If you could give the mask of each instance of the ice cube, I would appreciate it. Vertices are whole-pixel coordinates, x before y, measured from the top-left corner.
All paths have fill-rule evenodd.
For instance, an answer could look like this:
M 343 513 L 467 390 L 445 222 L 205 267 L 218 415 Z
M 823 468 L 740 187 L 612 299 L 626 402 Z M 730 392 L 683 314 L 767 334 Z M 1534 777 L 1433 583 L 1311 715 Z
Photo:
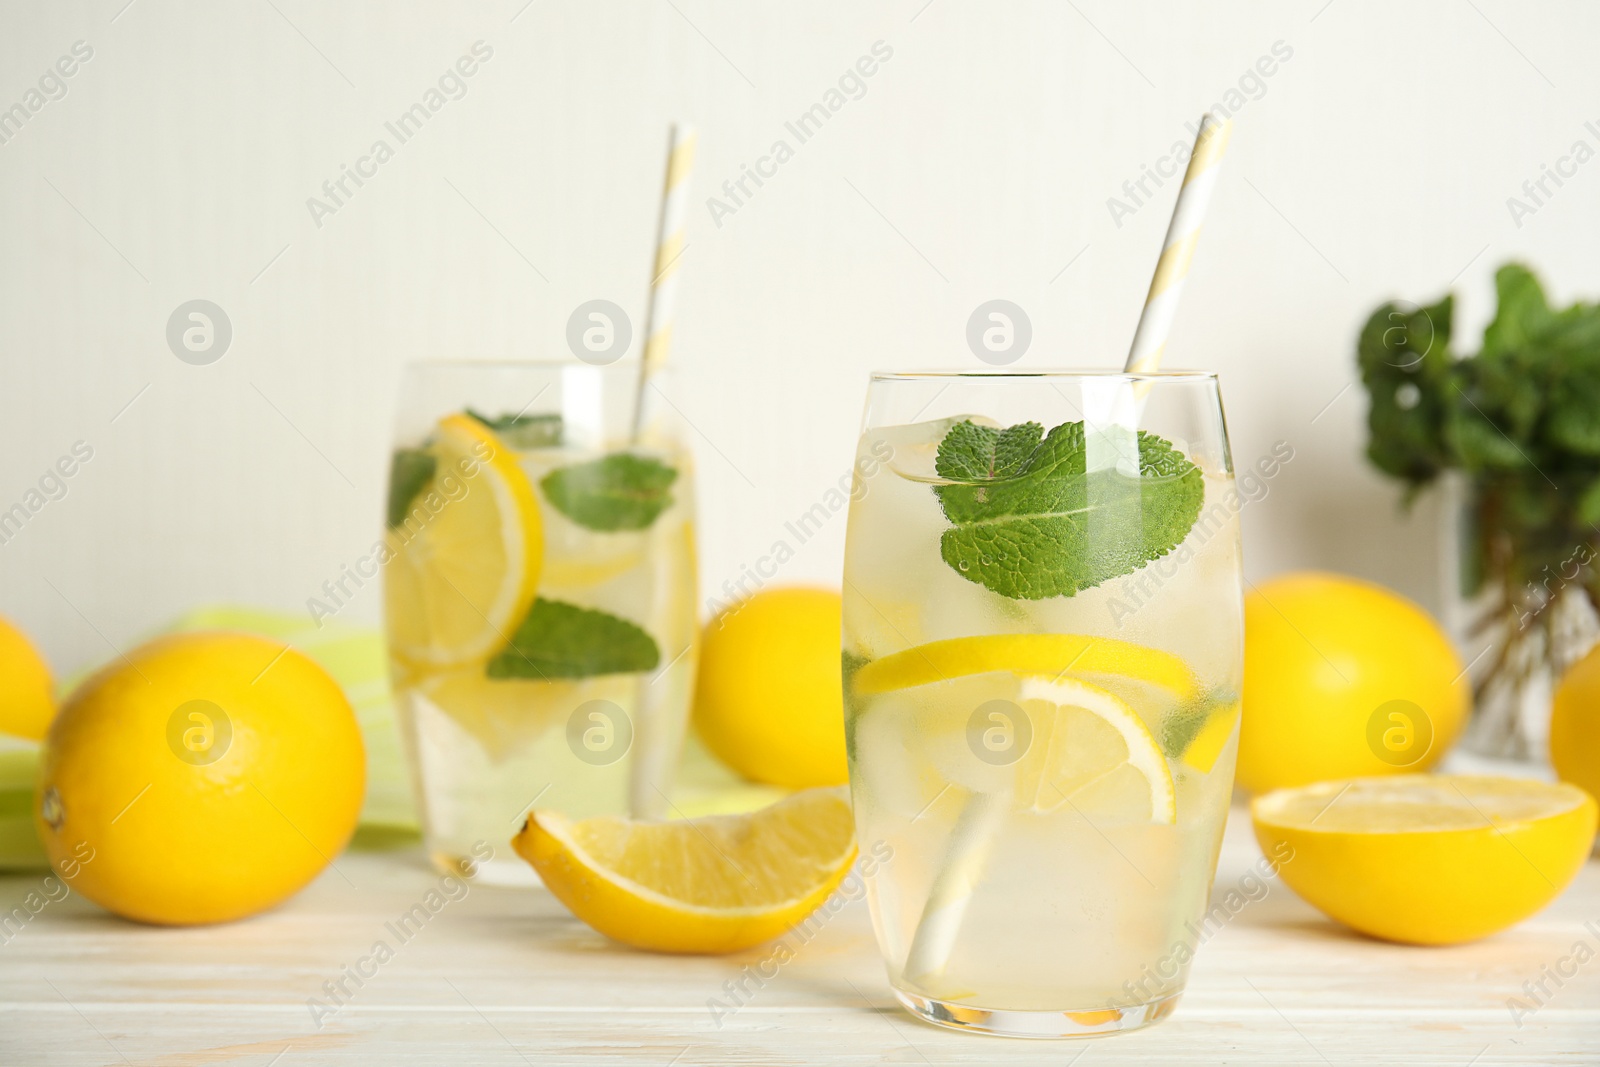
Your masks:
M 906 479 L 927 482 L 940 481 L 936 471 L 936 462 L 939 445 L 951 427 L 963 421 L 970 421 L 983 426 L 998 426 L 993 420 L 981 415 L 958 415 L 914 424 L 877 428 L 868 432 L 863 444 L 872 454 L 883 460 L 883 446 L 887 446 L 891 453 L 886 461 L 889 468 Z

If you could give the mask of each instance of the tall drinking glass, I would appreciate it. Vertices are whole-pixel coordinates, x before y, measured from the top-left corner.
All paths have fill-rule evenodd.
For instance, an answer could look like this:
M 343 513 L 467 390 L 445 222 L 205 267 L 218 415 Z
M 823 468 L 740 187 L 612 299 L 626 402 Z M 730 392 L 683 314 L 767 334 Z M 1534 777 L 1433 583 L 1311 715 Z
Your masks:
M 1134 1029 L 1164 1017 L 1176 1004 L 1201 933 L 1233 781 L 1242 667 L 1242 607 L 1238 507 L 1216 377 L 1209 374 L 929 374 L 877 374 L 871 380 L 849 519 L 844 581 L 843 649 L 850 775 L 859 843 L 893 850 L 869 889 L 875 930 L 896 997 L 917 1016 L 952 1027 L 1017 1036 L 1058 1037 Z
M 533 804 L 580 818 L 600 814 L 660 815 L 683 734 L 697 656 L 692 478 L 688 454 L 670 423 L 647 410 L 641 433 L 633 433 L 638 366 L 565 363 L 429 363 L 407 368 L 399 407 L 383 544 L 386 626 L 393 688 L 408 748 L 427 847 L 440 868 L 501 882 L 529 882 L 535 875 L 510 851 L 509 842 Z

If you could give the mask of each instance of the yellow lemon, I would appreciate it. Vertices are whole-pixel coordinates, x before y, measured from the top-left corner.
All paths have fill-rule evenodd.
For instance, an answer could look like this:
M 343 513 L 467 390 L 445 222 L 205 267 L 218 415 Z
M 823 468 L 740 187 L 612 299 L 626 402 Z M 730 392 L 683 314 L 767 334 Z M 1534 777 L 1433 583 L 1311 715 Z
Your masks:
M 76 689 L 51 726 L 42 756 L 36 825 L 51 860 L 86 897 L 125 917 L 160 924 L 196 924 L 238 919 L 279 903 L 313 879 L 346 844 L 356 824 L 364 793 L 365 763 L 361 737 L 351 706 L 336 683 L 313 661 L 275 641 L 239 633 L 210 631 L 169 636 L 148 643 L 103 669 Z
M 1586 790 L 1591 796 L 1600 797 L 1600 646 L 1596 646 L 1564 675 L 1554 695 L 1549 737 L 1549 750 L 1551 762 L 1561 780 L 1572 783 Z
M 1264 852 L 1278 862 L 1281 878 L 1303 898 L 1335 920 L 1375 937 L 1413 944 L 1451 944 L 1478 939 L 1506 928 L 1544 908 L 1573 879 L 1589 854 L 1596 832 L 1596 802 L 1576 786 L 1495 777 L 1402 775 L 1329 782 L 1269 793 L 1254 800 L 1251 808 L 1256 837 Z
M 534 811 L 512 844 L 552 891 L 577 917 L 605 935 L 635 947 L 672 953 L 726 953 L 772 940 L 810 915 L 840 883 L 856 856 L 852 811 L 843 788 L 805 790 L 757 812 L 664 822 L 636 822 L 618 817 L 598 817 L 574 822 L 555 812 Z
M 513 451 L 479 420 L 459 413 L 442 419 L 428 448 L 434 468 L 402 522 L 388 530 L 385 543 L 389 556 L 385 574 L 387 633 L 392 651 L 415 664 L 438 668 L 484 659 L 503 646 L 534 603 L 543 555 L 542 523 L 537 498 Z
M 41 655 L 25 635 L 7 620 L 0 618 L 0 733 L 32 740 L 43 739 L 56 710 L 49 669 Z
M 825 589 L 790 587 L 763 591 L 717 616 L 706 626 L 701 649 L 693 716 L 698 732 L 712 752 L 744 776 L 758 782 L 793 788 L 843 784 L 848 778 L 844 737 L 840 655 L 842 610 L 840 594 Z
M 1237 782 L 1252 793 L 1336 778 L 1421 771 L 1433 766 L 1457 738 L 1470 705 L 1470 684 L 1461 662 L 1439 626 L 1417 605 L 1377 585 L 1337 575 L 1308 572 L 1288 575 L 1261 584 L 1246 597 L 1243 711 L 1237 767 Z

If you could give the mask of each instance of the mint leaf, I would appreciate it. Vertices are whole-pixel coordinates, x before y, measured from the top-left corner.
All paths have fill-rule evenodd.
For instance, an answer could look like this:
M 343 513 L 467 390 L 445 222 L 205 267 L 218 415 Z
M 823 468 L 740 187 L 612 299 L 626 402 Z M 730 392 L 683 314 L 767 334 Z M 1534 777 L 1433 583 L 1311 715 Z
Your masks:
M 1164 753 L 1171 759 L 1180 759 L 1212 716 L 1236 701 L 1239 696 L 1235 692 L 1217 689 L 1194 698 L 1175 709 L 1164 719 L 1160 731 L 1160 742 Z
M 858 711 L 856 702 L 853 695 L 853 679 L 858 670 L 870 662 L 870 658 L 845 648 L 841 654 L 842 689 L 846 708 L 846 741 L 847 759 L 853 762 L 856 758 L 856 731 Z
M 1456 361 L 1450 351 L 1453 322 L 1453 299 L 1448 296 L 1428 307 L 1411 310 L 1392 302 L 1375 309 L 1359 335 L 1357 354 L 1362 378 L 1370 396 L 1368 458 L 1377 468 L 1416 487 L 1429 483 L 1450 463 L 1444 425 L 1450 408 L 1462 402 L 1452 386 Z
M 425 488 L 433 478 L 437 465 L 436 457 L 426 450 L 403 448 L 395 451 L 392 457 L 386 513 L 386 527 L 392 529 L 403 524 L 415 499 Z
M 503 415 L 493 418 L 484 415 L 468 407 L 464 413 L 491 429 L 511 447 L 521 449 L 529 449 L 555 447 L 561 445 L 563 434 L 562 416 L 558 413 L 527 415 L 519 414 Z
M 606 613 L 539 597 L 513 635 L 508 646 L 487 662 L 486 675 L 492 679 L 520 678 L 527 679 L 581 678 L 599 675 L 651 671 L 660 663 L 659 648 L 649 634 L 633 623 Z
M 1469 382 L 1464 389 L 1459 383 L 1452 383 L 1458 405 L 1447 410 L 1443 423 L 1443 439 L 1453 453 L 1467 469 L 1477 471 L 1500 471 L 1526 469 L 1530 461 L 1526 453 L 1508 433 L 1505 417 L 1498 421 L 1491 417 L 1486 406 L 1493 403 L 1485 392 Z
M 1567 360 L 1567 376 L 1554 383 L 1548 394 L 1550 410 L 1546 430 L 1552 444 L 1578 456 L 1587 457 L 1600 455 L 1600 377 L 1593 353 L 1590 353 L 1589 366 L 1577 367 L 1577 360 Z
M 574 522 L 589 529 L 606 532 L 646 529 L 674 501 L 668 489 L 677 477 L 677 471 L 654 459 L 626 453 L 613 453 L 591 462 L 560 468 L 547 475 L 540 483 L 550 504 Z
M 848 694 L 853 684 L 853 677 L 859 669 L 870 662 L 870 658 L 855 652 L 846 649 L 841 652 L 841 672 L 843 689 Z
M 1030 422 L 1003 429 L 975 424 L 969 420 L 952 426 L 941 443 L 936 462 L 936 471 L 940 477 L 954 481 L 980 481 L 1011 477 L 1019 473 L 1038 448 L 1043 431 L 1041 424 Z
M 934 490 L 952 527 L 941 535 L 941 558 L 962 576 L 1007 598 L 1031 600 L 1070 595 L 1134 571 L 1174 549 L 1185 538 L 1198 516 L 1205 495 L 1201 471 L 1165 439 L 1139 431 L 1140 476 L 1137 480 L 1113 471 L 1095 472 L 1095 479 L 1114 488 L 1103 496 L 1114 503 L 1090 502 L 1083 423 L 1059 424 L 1023 457 L 1026 440 L 1037 439 L 1038 424 L 1021 424 L 1003 431 L 966 422 L 950 428 L 940 446 L 935 470 L 966 475 Z
M 1576 515 L 1579 522 L 1591 526 L 1600 526 L 1600 477 L 1588 485 L 1579 498 L 1576 507 Z
M 1491 360 L 1528 349 L 1546 334 L 1554 318 L 1540 283 L 1532 272 L 1520 264 L 1506 264 L 1496 271 L 1497 313 L 1485 329 L 1482 349 L 1478 357 Z

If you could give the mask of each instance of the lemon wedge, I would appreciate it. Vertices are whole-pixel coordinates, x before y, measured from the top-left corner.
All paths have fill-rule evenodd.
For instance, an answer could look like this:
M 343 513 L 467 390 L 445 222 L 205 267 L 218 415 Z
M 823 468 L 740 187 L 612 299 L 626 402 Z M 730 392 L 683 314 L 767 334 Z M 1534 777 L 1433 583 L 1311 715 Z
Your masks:
M 392 555 L 385 572 L 387 629 L 392 651 L 402 658 L 427 667 L 446 667 L 483 659 L 502 646 L 532 605 L 539 582 L 543 548 L 542 522 L 536 497 L 512 450 L 478 420 L 457 413 L 440 420 L 429 450 L 437 462 L 434 478 L 423 490 L 404 523 L 386 532 L 386 545 Z M 441 487 L 446 476 L 466 492 L 445 493 Z
M 768 941 L 796 925 L 816 909 L 843 879 L 856 855 L 853 816 L 845 789 L 838 787 L 802 791 L 757 812 L 671 821 L 636 821 L 607 815 L 573 822 L 555 811 L 533 811 L 512 845 L 536 870 L 550 891 L 584 922 L 603 934 L 635 947 L 669 953 L 727 953 Z
M 1596 801 L 1578 787 L 1523 779 L 1473 776 L 1403 775 L 1350 779 L 1279 790 L 1257 797 L 1251 805 L 1255 834 L 1264 852 L 1280 864 L 1280 876 L 1304 899 L 1335 920 L 1375 937 L 1413 944 L 1451 944 L 1477 939 L 1502 930 L 1540 910 L 1564 889 L 1586 861 L 1596 832 Z

